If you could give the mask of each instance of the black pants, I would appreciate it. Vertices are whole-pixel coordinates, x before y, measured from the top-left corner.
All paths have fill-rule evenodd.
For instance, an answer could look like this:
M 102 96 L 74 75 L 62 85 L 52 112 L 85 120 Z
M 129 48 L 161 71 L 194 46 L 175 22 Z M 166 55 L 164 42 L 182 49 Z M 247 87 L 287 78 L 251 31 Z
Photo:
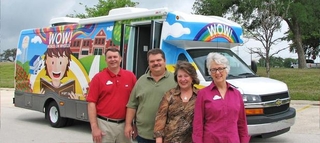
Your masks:
M 147 139 L 143 138 L 138 135 L 136 138 L 136 139 L 138 142 L 139 143 L 156 143 L 156 141 L 154 140 Z

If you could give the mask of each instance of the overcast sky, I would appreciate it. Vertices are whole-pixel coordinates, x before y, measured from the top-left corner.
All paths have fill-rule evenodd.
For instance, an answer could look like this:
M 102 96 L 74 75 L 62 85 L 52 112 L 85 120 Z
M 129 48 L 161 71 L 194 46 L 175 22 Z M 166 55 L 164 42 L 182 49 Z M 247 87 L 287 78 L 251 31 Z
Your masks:
M 98 0 L 1 0 L 1 15 L 0 19 L 1 25 L 0 30 L 1 50 L 8 49 L 16 48 L 19 35 L 21 30 L 25 29 L 41 27 L 45 27 L 49 26 L 49 22 L 51 18 L 64 16 L 68 14 L 74 14 L 74 10 L 80 13 L 84 13 L 84 6 L 78 3 L 82 3 L 91 7 L 96 4 L 97 4 Z M 176 10 L 185 12 L 189 13 L 192 12 L 192 6 L 195 0 L 131 0 L 139 2 L 139 5 L 136 7 L 150 8 L 150 9 L 154 8 L 167 7 L 171 10 Z M 259 46 L 260 43 L 256 42 L 249 42 L 239 49 L 239 55 L 248 63 L 251 57 L 248 53 L 249 50 L 247 49 L 253 46 Z M 295 54 L 290 54 L 287 49 L 278 55 L 284 58 L 290 57 L 295 58 L 298 56 Z M 275 48 L 280 47 L 289 46 L 286 42 L 281 43 Z M 280 36 L 287 29 L 286 24 L 282 30 L 279 35 Z M 253 55 L 253 59 L 257 58 Z
M 1 18 L 0 16 L 1 24 L 0 36 L 1 40 L 1 49 L 9 49 L 16 48 L 19 35 L 21 30 L 26 29 L 32 28 L 45 27 L 49 26 L 49 22 L 51 18 L 64 16 L 68 14 L 74 14 L 74 10 L 80 13 L 84 13 L 84 6 L 78 3 L 82 3 L 91 7 L 97 4 L 99 0 L 1 0 Z M 140 3 L 137 7 L 150 8 L 154 8 L 167 7 L 171 10 L 178 10 L 190 13 L 194 0 L 132 0 Z

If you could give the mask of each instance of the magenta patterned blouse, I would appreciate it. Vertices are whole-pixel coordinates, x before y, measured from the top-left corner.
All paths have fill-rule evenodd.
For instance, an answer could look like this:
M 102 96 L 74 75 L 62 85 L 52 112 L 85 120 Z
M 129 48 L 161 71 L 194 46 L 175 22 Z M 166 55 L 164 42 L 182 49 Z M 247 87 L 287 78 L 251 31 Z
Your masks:
M 193 137 L 193 142 L 198 143 L 249 143 L 250 137 L 248 134 L 246 116 L 244 108 L 244 104 L 240 92 L 236 89 L 232 87 L 227 82 L 227 91 L 224 100 L 221 96 L 217 88 L 213 82 L 210 85 L 198 91 L 198 94 L 195 106 L 194 115 L 193 128 L 192 139 Z

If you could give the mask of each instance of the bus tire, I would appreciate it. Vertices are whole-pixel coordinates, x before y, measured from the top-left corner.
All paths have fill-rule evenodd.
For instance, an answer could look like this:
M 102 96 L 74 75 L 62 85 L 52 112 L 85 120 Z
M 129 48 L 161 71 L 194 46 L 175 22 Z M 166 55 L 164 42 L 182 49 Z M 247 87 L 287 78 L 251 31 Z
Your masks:
M 48 118 L 48 122 L 49 121 L 51 126 L 56 128 L 63 127 L 66 125 L 67 119 L 68 118 L 65 118 L 61 117 L 59 108 L 56 102 L 54 101 L 49 104 L 47 109 L 46 112 Z

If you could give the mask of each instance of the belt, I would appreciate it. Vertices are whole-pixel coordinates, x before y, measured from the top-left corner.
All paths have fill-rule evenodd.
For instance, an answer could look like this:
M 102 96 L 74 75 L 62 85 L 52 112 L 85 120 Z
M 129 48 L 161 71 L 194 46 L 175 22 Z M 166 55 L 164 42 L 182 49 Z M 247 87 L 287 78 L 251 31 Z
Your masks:
M 109 122 L 118 123 L 118 124 L 121 123 L 125 122 L 125 119 L 119 120 L 113 120 L 99 115 L 96 116 L 101 119 Z

